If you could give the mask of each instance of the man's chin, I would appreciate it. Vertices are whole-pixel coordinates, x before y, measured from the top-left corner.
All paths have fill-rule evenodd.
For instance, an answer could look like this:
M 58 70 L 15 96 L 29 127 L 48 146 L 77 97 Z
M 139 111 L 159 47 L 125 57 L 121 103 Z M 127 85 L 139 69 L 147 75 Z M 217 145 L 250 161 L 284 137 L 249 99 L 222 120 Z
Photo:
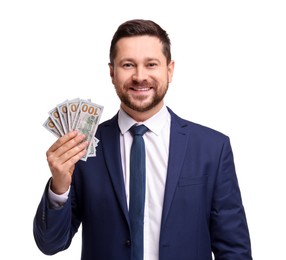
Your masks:
M 161 101 L 157 102 L 151 101 L 153 102 L 134 102 L 129 104 L 128 107 L 133 110 L 137 112 L 143 112 L 141 113 L 149 111 L 153 109 L 157 106 L 158 106 Z M 125 105 L 127 105 L 126 103 Z

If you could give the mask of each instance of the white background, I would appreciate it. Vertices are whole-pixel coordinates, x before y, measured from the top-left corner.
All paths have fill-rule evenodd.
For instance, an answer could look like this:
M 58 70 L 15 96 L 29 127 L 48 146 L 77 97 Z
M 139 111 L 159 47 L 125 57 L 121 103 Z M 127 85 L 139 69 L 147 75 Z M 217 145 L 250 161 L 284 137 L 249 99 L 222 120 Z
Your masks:
M 32 233 L 32 221 L 46 183 L 50 175 L 46 161 L 45 152 L 56 139 L 42 125 L 47 117 L 47 112 L 65 99 L 79 98 L 91 98 L 94 102 L 104 106 L 102 121 L 108 119 L 118 111 L 119 103 L 109 77 L 108 58 L 110 41 L 119 24 L 129 19 L 138 18 L 152 19 L 166 29 L 172 41 L 172 52 L 176 65 L 174 78 L 166 98 L 166 104 L 182 117 L 216 129 L 230 136 L 235 158 L 236 167 L 251 234 L 254 260 L 285 259 L 286 214 L 285 209 L 285 158 L 286 132 L 285 119 L 286 105 L 284 92 L 286 84 L 286 15 L 285 1 L 253 1 L 249 0 L 185 1 L 150 0 L 140 1 L 54 1 L 27 0 L 23 1 L 3 0 L 0 4 L 0 29 L 1 157 L 0 219 L 1 259 L 62 259 L 76 260 L 80 259 L 81 236 L 79 231 L 69 249 L 52 257 L 44 256 L 35 245 Z

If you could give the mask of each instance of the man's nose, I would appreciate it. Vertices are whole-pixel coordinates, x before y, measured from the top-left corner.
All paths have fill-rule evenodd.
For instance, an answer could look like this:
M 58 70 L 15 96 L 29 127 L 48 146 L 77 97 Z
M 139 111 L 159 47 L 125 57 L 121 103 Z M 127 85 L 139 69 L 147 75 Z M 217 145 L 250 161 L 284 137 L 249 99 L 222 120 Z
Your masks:
M 137 66 L 132 77 L 132 79 L 139 82 L 143 81 L 147 79 L 147 72 L 146 68 L 145 68 L 142 66 Z

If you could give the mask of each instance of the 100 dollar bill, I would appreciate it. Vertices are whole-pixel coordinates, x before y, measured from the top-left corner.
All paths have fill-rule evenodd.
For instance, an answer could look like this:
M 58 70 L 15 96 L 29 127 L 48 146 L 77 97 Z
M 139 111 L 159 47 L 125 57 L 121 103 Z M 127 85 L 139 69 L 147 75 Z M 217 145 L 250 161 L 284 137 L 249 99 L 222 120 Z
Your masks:
M 103 107 L 91 102 L 85 101 L 84 100 L 80 102 L 74 121 L 73 129 L 78 131 L 80 134 L 84 134 L 86 136 L 85 140 L 88 141 L 89 145 L 88 146 L 87 151 L 89 151 L 92 144 L 92 140 L 95 135 L 100 119 L 102 113 Z M 86 160 L 88 156 L 87 152 L 85 156 L 83 156 L 82 160 Z
M 81 134 L 83 134 L 86 136 L 85 140 L 89 143 L 86 154 L 81 158 L 86 162 L 87 158 L 96 156 L 96 148 L 99 141 L 95 136 L 96 131 L 98 127 L 103 110 L 103 106 L 94 103 L 89 99 L 85 100 L 77 98 L 72 100 L 67 100 L 59 104 L 48 112 L 49 116 L 46 120 L 43 125 L 47 130 L 53 134 L 58 138 L 71 131 L 76 130 Z

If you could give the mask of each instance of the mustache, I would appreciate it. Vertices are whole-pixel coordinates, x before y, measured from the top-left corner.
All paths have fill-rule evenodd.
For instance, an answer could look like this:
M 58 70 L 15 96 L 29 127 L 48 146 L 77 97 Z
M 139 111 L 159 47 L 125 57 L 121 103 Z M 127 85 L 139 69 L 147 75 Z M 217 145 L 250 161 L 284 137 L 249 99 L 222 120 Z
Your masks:
M 156 86 L 155 82 L 150 82 L 145 80 L 140 82 L 136 81 L 133 81 L 126 84 L 126 87 L 131 88 L 139 87 L 144 88 L 155 88 Z

